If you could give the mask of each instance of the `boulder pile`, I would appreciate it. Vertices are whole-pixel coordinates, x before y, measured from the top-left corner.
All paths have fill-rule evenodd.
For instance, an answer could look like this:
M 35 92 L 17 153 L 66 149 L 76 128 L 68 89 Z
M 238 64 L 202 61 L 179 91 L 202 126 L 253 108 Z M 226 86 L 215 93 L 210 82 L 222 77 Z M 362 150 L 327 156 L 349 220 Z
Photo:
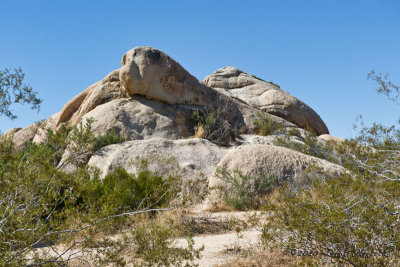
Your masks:
M 277 138 L 291 130 L 301 134 L 291 136 L 290 141 L 302 144 L 306 136 L 321 135 L 319 142 L 340 141 L 340 138 L 331 137 L 327 127 L 321 118 L 313 109 L 272 82 L 268 82 L 233 67 L 226 67 L 218 70 L 208 76 L 201 82 L 187 71 L 180 64 L 163 52 L 151 47 L 137 47 L 127 52 L 122 59 L 121 68 L 113 71 L 100 81 L 92 85 L 66 103 L 60 112 L 40 123 L 34 124 L 22 129 L 14 128 L 4 134 L 13 138 L 15 152 L 21 150 L 26 142 L 34 142 L 39 143 L 45 140 L 47 129 L 58 130 L 64 122 L 73 126 L 93 118 L 92 130 L 95 135 L 103 135 L 112 131 L 124 137 L 126 141 L 101 148 L 90 157 L 88 164 L 99 168 L 103 177 L 117 167 L 123 167 L 130 172 L 138 172 L 133 162 L 139 158 L 154 159 L 175 158 L 177 172 L 185 179 L 195 179 L 200 176 L 206 177 L 210 187 L 223 184 L 215 174 L 216 167 L 222 167 L 230 171 L 239 170 L 255 177 L 266 172 L 277 177 L 280 181 L 297 182 L 309 165 L 316 165 L 334 176 L 343 172 L 342 168 L 332 163 L 286 148 L 275 146 Z M 203 133 L 207 127 L 203 121 L 202 125 L 194 119 L 195 114 L 212 115 L 217 121 L 217 127 L 225 127 L 218 138 L 210 139 Z M 269 122 L 280 126 L 280 130 L 268 136 L 259 136 L 255 122 L 259 117 L 260 112 L 263 112 L 263 118 Z M 220 140 L 227 131 L 232 138 L 224 141 Z M 210 195 L 208 203 L 215 201 L 219 196 Z M 159 165 L 153 163 L 152 168 L 158 169 Z

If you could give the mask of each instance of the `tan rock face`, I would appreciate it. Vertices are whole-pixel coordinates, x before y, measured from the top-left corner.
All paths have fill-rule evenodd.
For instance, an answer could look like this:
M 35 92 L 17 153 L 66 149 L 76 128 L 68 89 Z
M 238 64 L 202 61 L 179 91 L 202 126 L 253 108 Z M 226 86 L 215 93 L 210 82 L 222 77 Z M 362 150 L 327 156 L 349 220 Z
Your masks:
M 75 125 L 81 120 L 83 116 L 97 107 L 115 99 L 125 98 L 136 95 L 142 95 L 149 99 L 173 105 L 191 105 L 203 107 L 211 111 L 230 123 L 234 127 L 238 129 L 245 126 L 250 130 L 253 126 L 253 121 L 258 111 L 257 109 L 239 101 L 222 94 L 210 87 L 206 86 L 189 73 L 174 60 L 164 53 L 156 49 L 149 47 L 137 47 L 127 52 L 122 59 L 122 65 L 121 69 L 113 71 L 102 80 L 92 85 L 69 101 L 62 109 L 57 124 L 57 128 L 62 123 L 67 122 L 71 125 Z M 288 122 L 281 119 L 281 118 L 270 115 L 271 120 L 278 121 L 288 126 L 292 125 Z
M 323 172 L 325 177 L 334 177 L 344 173 L 345 169 L 339 165 L 289 149 L 282 147 L 270 145 L 256 144 L 251 145 L 243 145 L 228 151 L 218 164 L 218 168 L 224 168 L 231 173 L 236 170 L 240 170 L 244 174 L 253 177 L 254 183 L 260 177 L 265 174 L 269 176 L 274 177 L 280 182 L 286 181 L 290 184 L 296 187 L 300 187 L 306 184 L 308 179 L 312 179 L 316 176 L 317 172 Z M 229 190 L 229 186 L 214 173 L 209 180 L 209 187 L 213 188 L 221 186 Z M 221 196 L 217 190 L 212 190 L 207 203 L 206 208 L 212 208 L 213 203 L 220 203 Z M 306 169 L 313 165 L 315 169 L 308 170 L 304 176 Z
M 0 137 L 1 139 L 5 138 L 9 138 L 14 135 L 14 134 L 22 129 L 23 128 L 17 127 L 19 128 L 12 128 L 3 133 Z
M 329 133 L 328 129 L 318 114 L 307 105 L 272 83 L 264 81 L 252 75 L 246 73 L 233 67 L 227 67 L 218 70 L 204 79 L 204 83 L 209 86 L 214 88 L 220 92 L 239 99 L 258 109 L 260 109 L 289 121 L 302 128 L 311 127 L 315 131 L 317 135 L 325 134 Z
M 115 70 L 109 74 L 102 80 L 92 85 L 65 104 L 60 113 L 59 118 L 57 122 L 57 126 L 64 122 L 69 122 L 70 125 L 76 125 L 85 114 L 92 110 L 99 105 L 106 103 L 114 99 L 124 98 L 128 97 L 125 91 L 121 86 L 119 79 L 119 70 Z
M 136 94 L 143 95 L 147 98 L 171 104 L 196 105 L 206 108 L 217 113 L 228 121 L 243 125 L 252 126 L 252 121 L 255 116 L 257 109 L 227 96 L 202 83 L 188 72 L 178 63 L 166 54 L 156 49 L 149 47 L 137 47 L 127 52 L 122 59 L 122 66 L 119 73 L 120 81 L 123 87 L 131 96 Z M 271 120 L 279 120 L 278 118 L 271 116 Z
M 48 129 L 53 130 L 55 130 L 60 114 L 59 112 L 58 112 L 42 122 L 38 123 L 38 128 L 35 136 L 32 141 L 35 143 L 42 143 L 45 139 L 47 135 L 47 131 Z
M 144 95 L 148 98 L 172 104 L 192 104 L 202 106 L 206 105 L 210 96 L 215 94 L 214 90 L 201 84 L 198 80 L 184 69 L 181 65 L 164 53 L 156 49 L 149 47 L 137 47 L 127 52 L 123 57 L 122 62 L 122 66 L 120 70 L 120 80 L 122 85 L 131 96 L 137 94 Z
M 117 133 L 123 136 L 128 140 L 147 139 L 157 137 L 171 139 L 178 139 L 188 137 L 194 135 L 194 127 L 190 122 L 195 107 L 184 105 L 170 105 L 165 103 L 147 99 L 142 96 L 135 96 L 130 99 L 117 99 L 98 106 L 94 109 L 83 116 L 83 121 L 89 118 L 95 119 L 92 125 L 92 132 L 97 135 L 101 135 L 113 130 Z
M 326 141 L 332 141 L 338 143 L 344 142 L 345 140 L 339 137 L 337 137 L 332 135 L 326 134 L 324 134 L 317 137 L 320 139 Z
M 13 148 L 13 152 L 17 152 L 23 150 L 26 142 L 30 142 L 33 141 L 38 129 L 38 125 L 36 124 L 32 124 L 14 133 L 13 138 L 12 140 L 14 144 Z

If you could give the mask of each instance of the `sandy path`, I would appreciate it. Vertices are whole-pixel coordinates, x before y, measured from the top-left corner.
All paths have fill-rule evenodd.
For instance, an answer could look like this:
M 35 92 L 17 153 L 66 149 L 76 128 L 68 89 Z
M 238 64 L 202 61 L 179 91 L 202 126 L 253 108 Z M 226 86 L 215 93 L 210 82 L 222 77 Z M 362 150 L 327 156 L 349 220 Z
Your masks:
M 193 237 L 195 244 L 195 248 L 199 248 L 204 244 L 204 250 L 201 254 L 201 258 L 195 262 L 201 267 L 205 267 L 214 266 L 225 263 L 230 259 L 232 259 L 235 255 L 233 251 L 229 254 L 228 249 L 232 250 L 236 248 L 243 249 L 247 248 L 251 245 L 257 244 L 260 235 L 260 231 L 254 230 L 250 230 L 241 232 L 239 237 L 237 233 L 228 233 L 212 235 L 197 236 Z M 184 247 L 188 244 L 185 239 L 179 239 L 175 242 L 177 247 Z

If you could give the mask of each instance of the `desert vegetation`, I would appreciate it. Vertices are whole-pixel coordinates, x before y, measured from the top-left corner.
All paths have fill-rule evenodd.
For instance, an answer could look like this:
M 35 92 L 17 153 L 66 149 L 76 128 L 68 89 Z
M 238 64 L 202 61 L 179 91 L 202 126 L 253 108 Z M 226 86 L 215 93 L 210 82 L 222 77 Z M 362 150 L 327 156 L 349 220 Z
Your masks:
M 400 204 L 399 178 L 400 172 L 400 125 L 386 126 L 377 123 L 367 128 L 361 121 L 358 137 L 348 140 L 325 140 L 319 136 L 329 130 L 314 111 L 297 99 L 266 82 L 232 67 L 224 68 L 207 77 L 205 84 L 192 77 L 179 64 L 160 51 L 147 47 L 130 50 L 133 62 L 138 53 L 144 57 L 157 55 L 159 67 L 169 70 L 159 74 L 168 90 L 170 85 L 164 75 L 171 75 L 171 64 L 192 83 L 188 95 L 196 97 L 188 100 L 154 91 L 158 95 L 120 100 L 122 88 L 116 70 L 89 90 L 102 101 L 103 108 L 111 103 L 117 108 L 134 106 L 142 117 L 129 117 L 125 110 L 106 122 L 101 121 L 104 114 L 95 113 L 98 103 L 84 93 L 66 105 L 58 119 L 38 123 L 21 130 L 11 131 L 0 137 L 0 266 L 197 266 L 206 247 L 195 243 L 195 238 L 201 235 L 235 234 L 239 241 L 257 230 L 259 242 L 246 246 L 235 242 L 227 246 L 224 252 L 231 257 L 224 266 L 398 266 L 400 262 L 399 208 Z M 31 87 L 24 84 L 22 70 L 16 69 L 13 74 L 9 69 L 0 73 L 0 114 L 14 119 L 9 105 L 22 102 L 37 110 L 41 101 Z M 290 122 L 261 110 L 258 102 L 251 104 L 254 98 L 248 87 L 267 91 L 271 90 L 302 116 L 286 116 L 286 110 L 278 110 L 282 105 L 276 105 L 278 114 L 290 118 Z M 382 75 L 372 72 L 367 76 L 378 84 L 378 93 L 384 94 L 391 101 L 398 103 L 399 87 Z M 189 124 L 176 124 L 179 104 L 187 111 Z M 174 132 L 170 125 L 179 125 L 182 139 L 168 140 Z M 228 219 L 213 219 L 211 214 L 224 213 L 236 214 Z M 213 97 L 223 99 L 223 107 L 211 109 L 219 105 L 200 101 L 214 101 Z M 85 105 L 88 109 L 70 109 L 75 105 Z M 228 97 L 232 87 L 238 96 Z M 237 84 L 233 83 L 235 75 L 242 77 Z M 125 67 L 127 80 L 132 68 Z M 128 159 L 137 150 L 140 156 Z M 224 86 L 217 91 L 211 85 Z M 165 103 L 155 101 L 166 96 Z M 203 89 L 210 94 L 196 94 Z M 129 134 L 129 138 L 121 134 L 121 130 Z M 310 118 L 304 127 L 303 118 Z M 114 95 L 108 100 L 107 92 Z M 96 157 L 97 163 L 89 162 Z M 193 100 L 196 105 L 188 105 Z
M 147 169 L 146 160 L 140 161 L 140 172 L 136 175 L 128 174 L 125 170 L 118 168 L 101 180 L 98 171 L 85 165 L 80 165 L 76 171 L 68 174 L 57 168 L 64 150 L 69 147 L 71 158 L 106 145 L 123 140 L 114 133 L 95 138 L 90 131 L 90 123 L 74 127 L 62 126 L 58 132 L 48 131 L 46 140 L 40 144 L 28 143 L 23 151 L 12 153 L 11 136 L 0 140 L 0 209 L 1 219 L 0 266 L 24 266 L 80 264 L 93 264 L 100 265 L 112 262 L 122 264 L 133 260 L 136 265 L 163 265 L 167 266 L 193 260 L 198 256 L 200 250 L 193 249 L 193 242 L 188 238 L 189 245 L 188 249 L 173 249 L 168 246 L 176 231 L 173 227 L 161 222 L 157 214 L 183 205 L 181 200 L 189 198 L 182 195 L 181 178 L 172 175 L 164 177 Z M 133 255 L 128 259 L 121 258 L 119 254 L 128 244 L 136 244 Z M 127 234 L 122 235 L 119 241 L 108 240 L 104 235 L 116 234 L 121 229 L 133 229 Z M 127 227 L 135 221 L 128 216 L 139 215 L 141 223 L 132 228 Z

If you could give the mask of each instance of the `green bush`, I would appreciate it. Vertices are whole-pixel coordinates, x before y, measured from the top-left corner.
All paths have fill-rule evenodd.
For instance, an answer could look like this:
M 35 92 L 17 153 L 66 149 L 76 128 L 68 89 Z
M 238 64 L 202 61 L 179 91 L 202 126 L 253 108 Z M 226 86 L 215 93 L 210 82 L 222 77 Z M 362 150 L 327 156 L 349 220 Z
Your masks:
M 109 145 L 114 144 L 120 143 L 125 141 L 125 138 L 122 136 L 118 135 L 115 131 L 116 130 L 112 130 L 112 131 L 104 135 L 97 137 L 95 137 L 92 141 L 92 150 L 95 151 L 99 150 L 101 148 Z
M 251 208 L 254 209 L 258 208 L 262 204 L 260 201 L 261 197 L 270 193 L 277 183 L 276 177 L 263 173 L 258 178 L 243 174 L 240 170 L 236 170 L 231 173 L 226 170 L 226 168 L 217 168 L 215 175 L 225 183 L 218 188 L 222 194 L 226 205 L 238 210 L 247 210 Z
M 98 242 L 94 239 L 95 233 L 107 232 L 111 229 L 121 227 L 124 221 L 119 215 L 125 213 L 134 215 L 136 211 L 169 207 L 178 197 L 181 191 L 180 178 L 172 175 L 165 178 L 142 167 L 137 175 L 128 174 L 125 170 L 118 168 L 101 180 L 98 171 L 85 165 L 68 174 L 57 168 L 60 158 L 72 137 L 78 139 L 77 143 L 89 141 L 91 133 L 86 131 L 85 127 L 76 129 L 63 126 L 58 132 L 49 132 L 46 140 L 40 144 L 29 143 L 24 150 L 16 154 L 12 154 L 12 141 L 5 139 L 0 139 L 0 266 L 22 266 L 28 263 L 57 262 L 56 256 L 49 254 L 38 254 L 36 248 L 42 246 L 56 246 L 61 243 L 66 244 L 74 244 L 79 240 L 84 240 L 77 243 L 83 251 L 86 246 Z M 30 253 L 35 257 L 29 261 L 25 258 Z M 116 256 L 111 253 L 110 257 Z
M 194 244 L 193 240 L 190 236 L 187 238 L 188 248 L 177 248 L 173 247 L 173 240 L 176 236 L 176 229 L 171 228 L 161 222 L 154 222 L 138 227 L 132 231 L 133 241 L 135 247 L 134 262 L 134 266 L 198 266 L 193 264 L 193 260 L 200 258 L 200 253 L 204 248 L 204 246 L 198 249 L 194 249 Z
M 282 124 L 279 123 L 272 120 L 271 119 L 266 112 L 262 111 L 260 111 L 257 115 L 257 119 L 253 122 L 256 129 L 257 134 L 262 136 L 271 135 L 278 132 L 283 128 Z
M 334 151 L 338 150 L 343 145 L 332 142 L 319 142 L 317 137 L 310 135 L 306 135 L 304 139 L 303 138 L 303 143 L 297 142 L 293 142 L 290 138 L 290 133 L 295 134 L 295 131 L 290 131 L 288 136 L 280 136 L 276 139 L 274 143 L 275 145 L 284 147 L 301 152 L 301 153 L 326 160 L 338 164 L 342 165 L 342 159 L 339 154 Z
M 233 126 L 227 121 L 221 118 L 215 112 L 211 112 L 207 110 L 195 110 L 192 116 L 192 123 L 195 127 L 195 130 L 201 127 L 204 129 L 204 138 L 210 141 L 219 145 L 226 146 L 230 144 L 231 142 L 235 140 L 237 129 Z
M 349 172 L 339 177 L 331 179 L 319 179 L 313 182 L 309 188 L 294 192 L 287 187 L 281 188 L 275 201 L 269 204 L 266 209 L 272 216 L 265 222 L 263 236 L 264 244 L 268 246 L 275 244 L 282 249 L 289 255 L 301 256 L 306 264 L 317 266 L 329 264 L 334 264 L 342 266 L 400 266 L 400 226 L 399 221 L 400 193 L 399 189 L 400 173 L 400 131 L 393 126 L 387 127 L 377 124 L 369 128 L 363 128 L 359 137 L 336 146 L 332 146 L 325 154 L 327 158 L 333 160 L 332 155 L 336 155 L 336 162 L 346 168 Z M 318 153 L 324 154 L 323 148 L 319 147 Z
M 179 177 L 171 176 L 165 178 L 155 174 L 148 170 L 142 170 L 136 175 L 128 174 L 123 168 L 116 168 L 113 172 L 108 174 L 102 181 L 92 178 L 82 189 L 82 197 L 86 205 L 95 208 L 101 208 L 103 214 L 106 215 L 121 213 L 139 209 L 162 208 L 167 207 L 171 201 L 177 198 L 180 191 L 179 181 Z

